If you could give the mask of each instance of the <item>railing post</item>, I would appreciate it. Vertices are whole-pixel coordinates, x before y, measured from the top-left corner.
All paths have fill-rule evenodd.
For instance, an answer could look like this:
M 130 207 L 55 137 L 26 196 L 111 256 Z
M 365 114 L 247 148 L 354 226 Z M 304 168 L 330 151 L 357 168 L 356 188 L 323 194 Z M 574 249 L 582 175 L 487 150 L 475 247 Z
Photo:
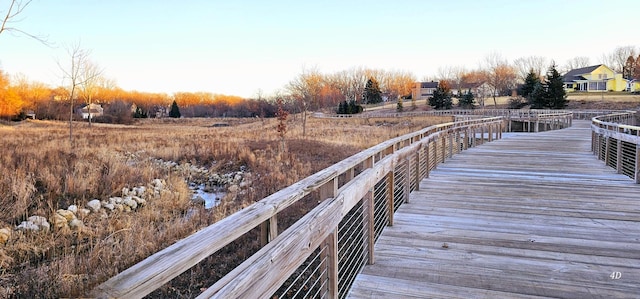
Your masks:
M 415 167 L 416 175 L 414 179 L 415 179 L 416 183 L 415 190 L 418 191 L 420 190 L 420 181 L 422 180 L 421 173 L 422 156 L 421 154 L 422 148 L 422 144 L 420 144 L 417 150 L 415 155 L 416 157 L 416 163 Z
M 260 241 L 262 246 L 264 246 L 276 237 L 277 237 L 278 233 L 277 215 L 274 215 L 269 219 L 260 224 Z
M 365 212 L 364 215 L 364 229 L 367 235 L 364 239 L 365 244 L 368 251 L 368 264 L 374 264 L 375 262 L 374 250 L 375 236 L 374 200 L 374 191 L 370 189 L 363 199 L 364 201 Z
M 324 260 L 326 264 L 326 275 L 327 285 L 326 293 L 328 298 L 333 299 L 338 298 L 338 231 L 337 227 L 333 232 L 328 235 L 324 242 L 325 242 L 326 251 L 325 253 Z
M 389 221 L 388 225 L 393 227 L 394 219 L 394 200 L 395 202 L 394 195 L 394 183 L 395 185 L 394 171 L 390 171 L 388 175 L 387 176 L 387 185 L 388 199 L 389 197 L 388 204 Z
M 456 133 L 454 131 L 452 134 L 448 134 L 448 139 L 449 143 L 448 150 L 449 154 L 448 157 L 451 158 L 453 157 L 453 147 L 455 136 Z
M 488 126 L 488 142 L 492 142 L 493 140 L 493 126 L 494 125 L 490 124 Z
M 617 145 L 616 164 L 616 169 L 617 173 L 622 173 L 623 164 L 622 157 L 622 141 L 619 139 L 617 139 Z
M 411 182 L 413 178 L 412 179 L 411 172 L 411 163 L 410 154 L 405 160 L 406 165 L 405 169 L 405 173 L 404 178 L 405 176 L 404 189 L 403 187 L 404 191 L 403 193 L 404 197 L 404 201 L 405 203 L 409 203 L 409 195 L 411 191 Z
M 442 139 L 441 152 L 442 150 L 442 160 L 439 162 L 443 163 L 445 162 L 447 146 L 447 138 L 446 134 L 443 134 Z
M 604 149 L 603 160 L 605 163 L 605 165 L 608 165 L 608 161 L 610 144 L 610 138 L 606 137 L 604 139 L 605 144 Z
M 635 182 L 636 184 L 640 184 L 640 144 L 636 144 L 636 148 L 635 167 Z M 640 130 L 639 130 L 637 135 L 640 137 Z
M 429 139 L 426 143 L 425 152 L 426 163 L 426 167 L 425 178 L 429 178 L 431 161 L 430 148 L 429 143 L 430 143 Z
M 338 188 L 338 181 L 337 177 L 333 179 L 324 184 L 324 185 L 320 186 L 319 191 L 320 201 L 323 201 L 329 198 L 332 198 L 336 196 Z
M 470 135 L 470 129 L 467 127 L 465 130 L 464 146 L 464 150 L 467 150 L 469 148 L 470 140 L 469 141 Z

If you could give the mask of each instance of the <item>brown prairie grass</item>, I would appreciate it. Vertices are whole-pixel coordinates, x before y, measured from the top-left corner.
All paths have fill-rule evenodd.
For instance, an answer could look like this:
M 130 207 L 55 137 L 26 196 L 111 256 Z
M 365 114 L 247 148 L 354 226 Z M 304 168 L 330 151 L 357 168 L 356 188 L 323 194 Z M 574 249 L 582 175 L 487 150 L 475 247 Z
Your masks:
M 300 117 L 294 115 L 288 121 L 287 152 L 280 152 L 275 119 L 182 119 L 142 120 L 131 126 L 75 123 L 73 141 L 70 145 L 68 123 L 36 121 L 0 125 L 0 227 L 13 228 L 32 214 L 49 217 L 57 210 L 73 204 L 83 206 L 90 200 L 118 196 L 123 187 L 146 185 L 155 178 L 166 179 L 169 189 L 134 213 L 119 212 L 106 215 L 93 213 L 81 219 L 87 227 L 77 231 L 52 229 L 49 233 L 14 233 L 5 245 L 0 244 L 0 297 L 80 297 L 96 285 L 150 255 L 253 202 L 366 148 L 388 139 L 434 124 L 449 121 L 448 117 L 321 119 L 310 118 L 307 122 L 307 136 L 302 136 Z M 225 202 L 211 211 L 192 205 L 190 191 L 184 176 L 161 167 L 153 159 L 198 165 L 217 172 L 236 171 L 242 167 L 253 173 L 256 178 L 249 192 L 231 202 Z M 227 256 L 223 266 L 213 266 L 221 259 L 210 258 L 153 294 L 153 297 L 188 297 L 221 276 L 256 250 L 256 232 L 225 247 L 220 254 Z M 229 127 L 210 127 L 214 123 L 228 123 Z M 212 276 L 207 280 L 194 281 L 194 277 Z M 305 213 L 307 206 L 294 213 Z

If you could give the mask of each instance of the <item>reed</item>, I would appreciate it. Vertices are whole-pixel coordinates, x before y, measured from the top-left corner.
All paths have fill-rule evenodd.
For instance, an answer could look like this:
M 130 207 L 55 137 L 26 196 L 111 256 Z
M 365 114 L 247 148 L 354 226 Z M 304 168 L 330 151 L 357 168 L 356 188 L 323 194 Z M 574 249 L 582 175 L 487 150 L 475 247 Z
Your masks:
M 13 228 L 32 214 L 49 218 L 57 210 L 73 204 L 83 206 L 90 200 L 120 195 L 121 188 L 145 185 L 157 178 L 166 180 L 169 190 L 134 212 L 116 212 L 104 215 L 92 213 L 81 219 L 86 226 L 79 230 L 52 229 L 49 233 L 13 233 L 8 241 L 0 247 L 0 297 L 80 297 L 90 288 L 176 241 L 286 186 L 379 142 L 434 124 L 449 121 L 448 117 L 322 119 L 309 118 L 307 125 L 307 136 L 303 136 L 300 121 L 294 115 L 287 124 L 286 153 L 280 150 L 275 119 L 217 119 L 143 120 L 129 126 L 75 123 L 73 144 L 69 144 L 68 123 L 44 121 L 28 121 L 17 124 L 2 124 L 0 131 L 0 228 Z M 161 167 L 156 159 L 201 166 L 222 173 L 246 169 L 256 177 L 249 191 L 211 210 L 193 204 L 185 175 Z M 194 278 L 212 274 L 210 265 L 193 269 L 161 290 L 156 296 L 189 297 L 203 282 L 194 283 Z M 228 258 L 240 260 L 251 253 L 254 247 L 231 243 L 223 252 L 237 255 Z M 227 122 L 230 127 L 211 127 L 213 123 Z M 296 214 L 304 213 L 308 208 L 297 209 Z M 248 238 L 243 242 L 255 242 L 256 238 Z M 214 275 L 224 275 L 223 268 Z

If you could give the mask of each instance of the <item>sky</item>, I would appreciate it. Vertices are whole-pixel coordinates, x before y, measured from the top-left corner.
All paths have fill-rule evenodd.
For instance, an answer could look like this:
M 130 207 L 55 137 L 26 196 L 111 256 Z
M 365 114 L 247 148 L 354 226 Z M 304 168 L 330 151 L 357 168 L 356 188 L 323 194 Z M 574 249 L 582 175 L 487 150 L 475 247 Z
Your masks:
M 247 0 L 33 0 L 13 26 L 32 34 L 45 37 L 51 45 L 46 46 L 28 37 L 4 32 L 0 36 L 0 68 L 11 75 L 22 74 L 31 80 L 45 83 L 53 87 L 63 85 L 61 66 L 71 63 L 67 48 L 79 44 L 82 49 L 91 51 L 90 59 L 104 69 L 103 75 L 113 80 L 124 90 L 167 93 L 198 91 L 241 96 L 246 98 L 269 95 L 282 89 L 305 69 L 315 68 L 326 74 L 359 67 L 412 72 L 418 79 L 436 75 L 439 68 L 457 66 L 475 70 L 490 53 L 498 53 L 508 60 L 535 55 L 552 59 L 561 64 L 574 57 L 585 56 L 598 65 L 601 56 L 620 46 L 640 46 L 640 19 L 637 0 L 600 1 L 504 0 L 449 0 L 445 1 L 415 0 L 328 0 L 316 1 L 294 0 L 251 1 Z M 0 16 L 5 14 L 10 0 L 0 0 Z

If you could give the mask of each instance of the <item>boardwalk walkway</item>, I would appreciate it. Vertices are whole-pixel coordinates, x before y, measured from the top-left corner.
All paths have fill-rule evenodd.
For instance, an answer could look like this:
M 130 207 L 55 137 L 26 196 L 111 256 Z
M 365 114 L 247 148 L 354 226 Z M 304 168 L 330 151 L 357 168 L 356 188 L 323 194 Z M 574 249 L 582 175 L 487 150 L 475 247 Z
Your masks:
M 559 131 L 505 134 L 503 139 L 468 150 L 439 165 L 410 197 L 410 203 L 403 204 L 394 217 L 394 225 L 385 229 L 375 246 L 375 264 L 366 266 L 358 276 L 349 294 L 351 298 L 640 298 L 640 185 L 606 167 L 591 154 L 589 122 L 576 120 L 573 127 Z

